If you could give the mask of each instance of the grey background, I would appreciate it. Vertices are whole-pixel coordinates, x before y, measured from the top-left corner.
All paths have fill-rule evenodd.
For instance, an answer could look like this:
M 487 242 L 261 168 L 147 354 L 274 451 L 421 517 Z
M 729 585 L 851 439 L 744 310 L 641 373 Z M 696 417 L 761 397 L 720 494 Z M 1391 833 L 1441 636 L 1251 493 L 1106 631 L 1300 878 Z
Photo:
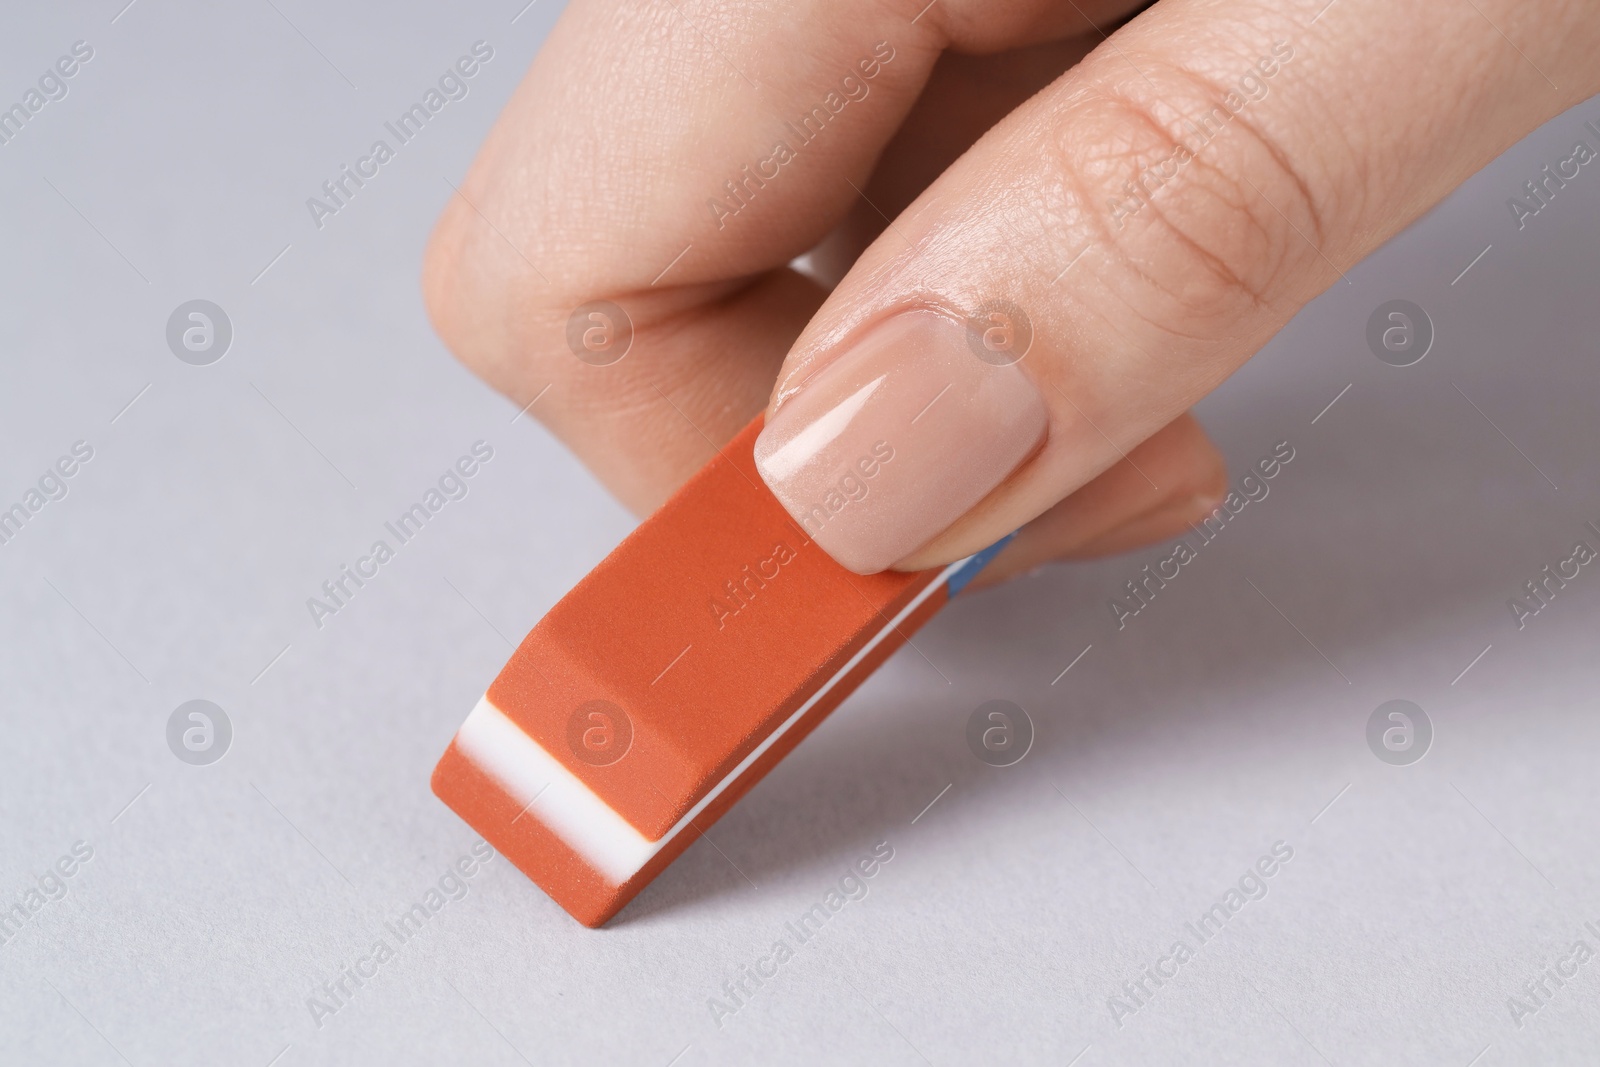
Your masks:
M 606 931 L 581 929 L 502 859 L 492 863 L 319 1029 L 305 1003 L 467 852 L 476 836 L 428 793 L 431 766 L 516 639 L 631 527 L 631 520 L 546 433 L 454 364 L 428 329 L 418 298 L 418 261 L 428 229 L 557 13 L 555 1 L 437 5 L 202 4 L 13 4 L 0 37 L 0 100 L 10 103 L 79 38 L 96 56 L 0 156 L 0 503 L 8 506 L 80 438 L 96 455 L 0 555 L 0 905 L 10 905 L 80 839 L 95 855 L 0 953 L 0 1063 L 117 1064 L 962 1062 L 1502 1064 L 1593 1061 L 1600 1030 L 1600 962 L 1591 962 L 1519 1030 L 1505 1002 L 1600 920 L 1595 640 L 1600 578 L 1590 567 L 1520 632 L 1505 602 L 1600 520 L 1594 457 L 1600 172 L 1591 167 L 1519 233 L 1504 202 L 1600 117 L 1595 100 L 1540 130 L 1318 300 L 1199 410 L 1238 471 L 1287 439 L 1297 457 L 1216 541 L 1120 633 L 1105 602 L 1158 551 L 1063 568 L 955 603 L 917 639 L 925 655 L 900 654 Z M 479 38 L 496 53 L 471 86 L 319 232 L 303 203 Z M 319 631 L 304 603 L 479 438 L 496 452 L 472 485 Z M 719 1029 L 706 1003 L 879 840 L 896 852 L 871 885 Z M 1279 839 L 1295 858 L 1120 1029 L 1106 1004 Z M 1363 342 L 1368 312 L 1395 297 L 1426 307 L 1438 332 L 1429 357 L 1403 370 L 1379 363 Z M 1038 730 L 1032 752 L 1014 768 L 984 766 L 963 741 L 971 709 L 991 698 L 1021 703 Z M 209 368 L 180 363 L 164 344 L 168 313 L 194 297 L 220 303 L 235 325 L 232 351 Z M 1407 768 L 1380 763 L 1363 740 L 1372 709 L 1397 697 L 1419 703 L 1435 725 L 1432 752 Z M 195 697 L 226 708 L 235 738 L 220 763 L 188 767 L 166 748 L 167 717 Z

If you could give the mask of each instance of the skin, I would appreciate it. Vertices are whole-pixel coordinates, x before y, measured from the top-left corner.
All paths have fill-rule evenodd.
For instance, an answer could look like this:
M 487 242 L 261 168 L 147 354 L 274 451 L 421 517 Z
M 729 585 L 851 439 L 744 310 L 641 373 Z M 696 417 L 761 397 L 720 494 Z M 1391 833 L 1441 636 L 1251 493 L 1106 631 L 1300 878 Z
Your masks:
M 1172 535 L 1212 508 L 1227 484 L 1222 459 L 1187 411 L 1347 270 L 1530 130 L 1600 91 L 1600 11 L 1586 0 L 1169 0 L 1145 7 L 1116 0 L 797 0 L 572 0 L 439 221 L 425 259 L 424 296 L 439 335 L 480 376 L 549 426 L 630 509 L 651 511 L 759 411 L 774 412 L 862 326 L 908 305 L 972 306 L 999 295 L 1026 309 L 1036 337 L 1025 363 L 1052 411 L 1047 444 L 954 525 L 896 566 L 909 570 L 951 561 L 1024 528 L 984 575 L 990 584 L 1054 560 L 1117 552 Z M 894 52 L 850 103 L 736 214 L 719 219 L 706 205 L 741 168 L 767 158 L 784 125 L 821 102 L 882 41 Z M 602 298 L 624 307 L 636 331 L 627 357 L 605 368 L 581 363 L 566 346 L 567 318 L 578 305 Z M 1262 89 L 1172 174 L 1188 129 L 1250 75 Z M 1171 176 L 1140 203 L 1127 188 L 1150 168 Z M 788 265 L 809 251 L 809 275 Z

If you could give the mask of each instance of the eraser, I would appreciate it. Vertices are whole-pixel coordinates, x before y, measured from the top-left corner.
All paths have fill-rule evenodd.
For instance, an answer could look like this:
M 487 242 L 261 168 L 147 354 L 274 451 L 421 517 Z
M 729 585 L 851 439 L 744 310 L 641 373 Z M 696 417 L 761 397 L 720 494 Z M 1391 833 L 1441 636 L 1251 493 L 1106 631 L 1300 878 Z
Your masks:
M 856 575 L 837 564 L 810 540 L 758 477 L 753 456 L 759 416 L 574 588 L 528 634 L 459 730 L 431 776 L 434 793 L 581 923 L 596 927 L 607 921 L 728 809 L 993 557 L 1000 545 L 948 566 L 923 572 Z

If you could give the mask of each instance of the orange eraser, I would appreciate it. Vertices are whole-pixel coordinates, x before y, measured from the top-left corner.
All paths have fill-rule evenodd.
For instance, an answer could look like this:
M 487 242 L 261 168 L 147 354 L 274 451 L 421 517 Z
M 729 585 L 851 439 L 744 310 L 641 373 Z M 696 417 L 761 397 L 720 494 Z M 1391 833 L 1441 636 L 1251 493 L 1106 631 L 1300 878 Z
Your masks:
M 994 555 L 999 545 L 947 567 L 915 573 L 852 574 L 814 545 L 763 484 L 752 460 L 758 417 L 535 625 L 466 720 L 432 774 L 433 791 L 579 921 L 594 927 L 605 922 L 737 800 Z

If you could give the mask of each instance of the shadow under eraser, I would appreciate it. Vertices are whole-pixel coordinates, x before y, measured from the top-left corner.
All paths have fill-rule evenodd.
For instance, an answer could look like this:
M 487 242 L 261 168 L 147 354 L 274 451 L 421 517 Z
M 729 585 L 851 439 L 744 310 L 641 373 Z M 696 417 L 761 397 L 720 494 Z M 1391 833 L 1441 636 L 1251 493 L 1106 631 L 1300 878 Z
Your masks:
M 843 569 L 816 546 L 761 482 L 752 456 L 759 416 L 574 588 L 528 634 L 457 733 L 431 777 L 434 793 L 580 922 L 593 927 L 605 923 L 742 796 L 982 567 L 1000 546 L 937 570 L 860 576 Z

